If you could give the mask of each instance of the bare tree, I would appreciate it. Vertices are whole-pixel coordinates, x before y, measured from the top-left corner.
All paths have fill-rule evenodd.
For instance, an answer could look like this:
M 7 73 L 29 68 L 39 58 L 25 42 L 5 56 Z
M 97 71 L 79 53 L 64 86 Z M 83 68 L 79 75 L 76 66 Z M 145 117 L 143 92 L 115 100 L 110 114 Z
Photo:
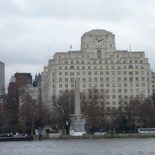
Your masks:
M 64 126 L 66 121 L 68 121 L 69 123 L 70 119 L 70 115 L 74 113 L 74 90 L 65 90 L 56 98 L 55 96 L 54 100 L 53 113 L 55 116 L 55 121 L 53 122 L 57 122 L 57 126 L 58 124 L 60 128 L 61 127 Z

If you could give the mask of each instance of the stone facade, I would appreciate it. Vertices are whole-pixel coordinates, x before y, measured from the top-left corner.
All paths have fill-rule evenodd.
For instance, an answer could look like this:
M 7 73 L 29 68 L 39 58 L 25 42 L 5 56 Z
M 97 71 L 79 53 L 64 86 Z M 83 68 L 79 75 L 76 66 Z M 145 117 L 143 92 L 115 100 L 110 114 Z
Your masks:
M 59 96 L 57 95 L 66 89 L 74 89 L 74 80 L 76 76 L 80 82 L 80 92 L 87 93 L 88 89 L 96 88 L 100 90 L 104 95 L 104 100 L 106 104 L 107 109 L 111 108 L 116 109 L 119 105 L 120 99 L 125 99 L 126 101 L 128 97 L 132 96 L 136 97 L 142 95 L 147 97 L 152 95 L 152 74 L 148 60 L 145 56 L 144 51 L 136 51 L 116 50 L 115 43 L 115 35 L 109 31 L 101 30 L 92 30 L 85 33 L 81 38 L 81 50 L 77 51 L 60 52 L 54 53 L 53 59 L 49 59 L 48 66 L 44 67 L 44 70 L 41 75 L 42 77 L 41 87 L 42 91 L 42 99 L 44 103 L 52 107 L 52 100 L 53 96 Z

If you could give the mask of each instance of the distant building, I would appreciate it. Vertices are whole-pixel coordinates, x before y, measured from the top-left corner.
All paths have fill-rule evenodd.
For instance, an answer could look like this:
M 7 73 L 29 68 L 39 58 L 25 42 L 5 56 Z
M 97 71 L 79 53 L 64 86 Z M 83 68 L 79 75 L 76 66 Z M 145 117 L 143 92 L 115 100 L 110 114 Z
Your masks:
M 78 77 L 80 82 L 80 91 L 86 94 L 89 89 L 95 88 L 99 90 L 104 96 L 104 100 L 107 111 L 113 110 L 117 109 L 120 105 L 122 99 L 127 102 L 129 97 L 138 97 L 142 95 L 146 97 L 152 96 L 152 73 L 148 59 L 145 55 L 144 51 L 134 51 L 120 50 L 116 50 L 115 41 L 115 35 L 109 31 L 103 30 L 92 30 L 85 33 L 81 38 L 81 50 L 77 51 L 59 52 L 55 53 L 52 59 L 49 60 L 48 64 L 44 69 L 41 75 L 41 79 L 42 99 L 44 103 L 51 107 L 52 107 L 53 102 L 52 100 L 54 96 L 57 96 L 67 89 L 69 90 L 74 89 L 75 85 L 74 84 L 75 77 Z
M 5 64 L 4 63 L 0 61 L 0 94 L 4 94 L 5 92 Z
M 155 105 L 155 72 L 152 72 L 152 83 L 153 95 L 152 94 L 153 102 L 154 107 Z
M 19 94 L 18 93 L 18 89 L 28 84 L 32 85 L 32 77 L 31 73 L 15 73 L 15 75 L 11 77 L 8 89 L 8 95 L 10 99 L 17 99 Z

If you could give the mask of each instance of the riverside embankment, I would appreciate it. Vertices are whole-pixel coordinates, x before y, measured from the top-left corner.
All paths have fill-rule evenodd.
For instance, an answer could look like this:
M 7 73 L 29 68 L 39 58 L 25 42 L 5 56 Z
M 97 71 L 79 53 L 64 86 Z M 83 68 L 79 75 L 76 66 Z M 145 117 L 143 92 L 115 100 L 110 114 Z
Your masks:
M 155 134 L 146 134 L 132 133 L 134 134 L 117 133 L 113 134 L 115 133 L 108 133 L 104 134 L 97 134 L 99 135 L 91 134 L 85 134 L 82 136 L 73 136 L 62 134 L 49 134 L 45 136 L 41 137 L 44 139 L 90 139 L 105 138 L 155 138 Z

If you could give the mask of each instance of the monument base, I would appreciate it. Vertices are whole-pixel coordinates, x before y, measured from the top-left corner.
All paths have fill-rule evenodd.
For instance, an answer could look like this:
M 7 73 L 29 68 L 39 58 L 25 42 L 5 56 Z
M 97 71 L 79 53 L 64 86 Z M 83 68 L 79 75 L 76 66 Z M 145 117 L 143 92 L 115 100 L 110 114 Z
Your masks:
M 82 118 L 77 118 L 73 117 L 72 119 L 71 117 L 70 131 L 69 132 L 71 133 L 68 133 L 72 136 L 84 136 L 82 135 L 86 133 L 85 127 L 86 121 L 84 118 L 80 119 Z

